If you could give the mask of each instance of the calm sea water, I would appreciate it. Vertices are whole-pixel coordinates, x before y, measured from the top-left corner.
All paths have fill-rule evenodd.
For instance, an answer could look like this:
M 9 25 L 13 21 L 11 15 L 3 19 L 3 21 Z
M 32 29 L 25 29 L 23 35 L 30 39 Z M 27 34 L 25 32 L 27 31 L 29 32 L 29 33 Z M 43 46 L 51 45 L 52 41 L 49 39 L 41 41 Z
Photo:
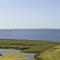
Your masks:
M 23 39 L 36 40 L 58 40 L 59 42 L 60 38 L 60 29 L 0 29 L 0 39 Z

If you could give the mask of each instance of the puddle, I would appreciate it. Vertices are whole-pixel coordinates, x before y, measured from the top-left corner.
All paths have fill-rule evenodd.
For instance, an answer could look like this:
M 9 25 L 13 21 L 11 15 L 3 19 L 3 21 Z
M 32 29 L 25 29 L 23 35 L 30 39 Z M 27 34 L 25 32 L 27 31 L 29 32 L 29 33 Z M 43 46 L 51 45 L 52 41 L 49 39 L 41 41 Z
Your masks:
M 18 54 L 22 52 L 21 50 L 11 49 L 0 49 L 0 56 L 10 54 Z M 32 53 L 24 53 L 27 57 L 29 60 L 33 60 L 34 56 L 34 54 Z
M 0 54 L 4 55 L 7 54 L 15 54 L 20 53 L 20 50 L 12 49 L 0 49 Z
M 34 58 L 34 53 L 26 53 L 28 58 L 30 59 L 28 60 L 33 60 Z

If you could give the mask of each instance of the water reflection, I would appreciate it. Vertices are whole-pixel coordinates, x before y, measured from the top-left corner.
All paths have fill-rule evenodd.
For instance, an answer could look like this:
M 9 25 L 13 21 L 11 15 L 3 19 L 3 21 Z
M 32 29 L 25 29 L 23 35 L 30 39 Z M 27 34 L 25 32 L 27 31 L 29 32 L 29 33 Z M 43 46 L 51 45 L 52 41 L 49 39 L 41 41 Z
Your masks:
M 0 49 L 0 56 L 1 56 L 9 54 L 15 54 L 23 52 L 21 50 L 11 49 Z M 33 60 L 34 58 L 34 54 L 32 53 L 24 53 L 27 57 L 29 60 Z
M 0 54 L 4 55 L 7 54 L 13 54 L 20 53 L 20 50 L 12 49 L 0 49 Z
M 34 53 L 26 53 L 28 58 L 30 59 L 28 60 L 33 60 L 34 58 Z

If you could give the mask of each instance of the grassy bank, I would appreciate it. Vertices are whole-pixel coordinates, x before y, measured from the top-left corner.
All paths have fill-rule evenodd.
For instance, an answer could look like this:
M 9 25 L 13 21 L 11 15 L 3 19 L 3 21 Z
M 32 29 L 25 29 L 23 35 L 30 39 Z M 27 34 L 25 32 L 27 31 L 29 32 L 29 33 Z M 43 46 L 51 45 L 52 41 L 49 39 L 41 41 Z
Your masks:
M 36 40 L 0 40 L 0 48 L 5 48 L 5 49 L 9 48 L 13 48 L 22 50 L 23 52 L 30 53 L 40 53 L 48 49 L 53 47 L 54 46 L 58 44 L 55 42 L 48 41 Z
M 50 41 L 36 40 L 20 40 L 6 39 L 0 39 L 0 49 L 16 49 L 21 50 L 25 53 L 36 53 L 34 57 L 35 59 L 36 60 L 42 60 L 42 58 L 40 57 L 42 53 L 46 52 L 45 51 L 50 49 L 56 46 L 57 45 L 59 45 L 59 43 L 54 42 Z
M 37 57 L 39 57 L 39 59 L 37 60 L 60 60 L 60 45 L 57 46 L 52 48 L 46 51 Z
M 24 53 L 19 53 L 21 54 L 9 54 L 1 56 L 0 55 L 0 60 L 28 60 L 28 59 L 25 55 Z

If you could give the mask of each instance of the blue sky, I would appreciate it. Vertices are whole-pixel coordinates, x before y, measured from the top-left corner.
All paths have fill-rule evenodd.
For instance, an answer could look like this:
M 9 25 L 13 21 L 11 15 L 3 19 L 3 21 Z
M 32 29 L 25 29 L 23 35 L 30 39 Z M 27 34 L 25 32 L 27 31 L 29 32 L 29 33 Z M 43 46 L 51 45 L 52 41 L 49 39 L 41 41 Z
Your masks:
M 7 29 L 5 28 L 10 29 L 14 29 L 17 28 L 15 29 L 26 28 L 55 28 L 60 29 L 60 0 L 0 0 L 0 29 Z

